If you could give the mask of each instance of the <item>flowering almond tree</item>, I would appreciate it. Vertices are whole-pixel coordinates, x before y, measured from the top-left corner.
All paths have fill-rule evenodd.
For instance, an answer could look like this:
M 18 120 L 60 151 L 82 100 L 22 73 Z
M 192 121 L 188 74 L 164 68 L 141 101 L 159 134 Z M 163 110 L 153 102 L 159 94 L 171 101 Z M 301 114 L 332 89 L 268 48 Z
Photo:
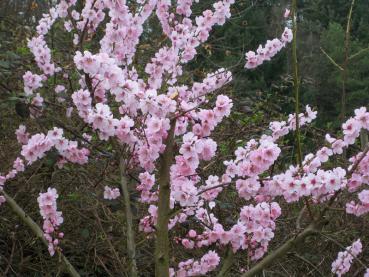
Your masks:
M 223 25 L 230 16 L 230 9 L 234 0 L 217 1 L 208 9 L 194 15 L 191 8 L 197 4 L 190 0 L 171 1 L 163 0 L 132 1 L 116 0 L 86 0 L 80 9 L 75 0 L 62 0 L 38 23 L 36 35 L 27 42 L 38 67 L 36 72 L 27 71 L 24 75 L 24 93 L 32 118 L 51 117 L 60 124 L 45 133 L 29 134 L 22 124 L 16 131 L 17 140 L 22 145 L 22 149 L 12 168 L 0 178 L 0 203 L 7 202 L 10 206 L 47 246 L 51 256 L 58 252 L 72 276 L 80 276 L 61 251 L 63 213 L 57 209 L 58 192 L 53 187 L 41 193 L 37 199 L 43 221 L 42 231 L 6 192 L 6 182 L 51 151 L 57 151 L 59 158 L 57 164 L 61 169 L 66 163 L 87 164 L 90 153 L 99 153 L 100 158 L 109 157 L 119 162 L 121 188 L 106 186 L 103 194 L 106 199 L 124 198 L 127 230 L 127 251 L 130 264 L 129 276 L 138 276 L 135 253 L 135 230 L 145 232 L 155 243 L 155 277 L 208 275 L 213 271 L 225 277 L 233 262 L 233 253 L 240 252 L 254 263 L 242 276 L 253 276 L 284 254 L 296 243 L 321 230 L 328 220 L 326 216 L 328 209 L 343 192 L 349 192 L 353 200 L 346 205 L 347 213 L 359 216 L 369 212 L 369 191 L 362 187 L 369 184 L 369 147 L 349 158 L 349 168 L 326 168 L 326 162 L 357 141 L 361 129 L 369 129 L 369 114 L 365 108 L 356 109 L 354 116 L 342 125 L 343 136 L 337 139 L 327 134 L 326 145 L 314 153 L 310 153 L 281 173 L 270 170 L 282 153 L 278 143 L 282 137 L 313 121 L 317 113 L 308 106 L 302 114 L 298 110 L 284 121 L 271 122 L 268 132 L 257 140 L 250 140 L 236 150 L 233 158 L 224 162 L 224 174 L 204 176 L 201 168 L 217 156 L 217 142 L 210 137 L 219 123 L 231 113 L 232 100 L 219 92 L 232 80 L 231 72 L 222 68 L 209 74 L 200 82 L 189 83 L 183 78 L 187 63 L 194 59 L 198 47 L 205 42 L 215 25 Z M 277 227 L 276 221 L 283 213 L 280 204 L 303 201 L 311 216 L 311 223 L 279 248 L 268 254 L 270 242 Z M 257 49 L 246 53 L 246 69 L 252 69 L 271 59 L 293 39 L 292 30 L 286 28 L 280 38 L 269 40 Z M 143 68 L 135 60 L 144 30 L 150 28 L 150 18 L 159 21 L 165 40 Z M 56 22 L 60 22 L 73 39 L 73 55 L 54 60 L 47 42 L 48 33 Z M 237 208 L 238 218 L 232 226 L 218 219 L 216 209 L 218 196 L 235 188 L 243 205 Z M 133 220 L 129 196 L 130 176 L 133 171 L 138 173 L 136 188 L 140 195 L 140 201 L 149 211 L 138 223 Z M 332 271 L 339 275 L 348 271 L 352 261 L 362 251 L 359 239 L 332 263 Z M 174 264 L 170 262 L 170 240 L 172 236 L 179 247 L 190 249 L 204 249 L 202 257 Z M 81 131 L 64 126 L 51 108 L 60 106 L 67 117 L 84 123 Z M 94 52 L 85 49 L 87 43 L 96 40 L 99 46 Z M 44 89 L 44 85 L 51 78 L 55 80 L 52 91 Z M 184 228 L 182 234 L 169 235 L 174 226 Z M 197 226 L 187 230 L 183 223 L 190 220 Z M 321 206 L 320 212 L 314 211 L 313 206 Z M 222 259 L 223 248 L 229 249 Z M 292 13 L 294 23 L 296 18 L 294 9 Z M 97 146 L 96 141 L 106 142 Z M 287 9 L 285 17 L 291 16 Z

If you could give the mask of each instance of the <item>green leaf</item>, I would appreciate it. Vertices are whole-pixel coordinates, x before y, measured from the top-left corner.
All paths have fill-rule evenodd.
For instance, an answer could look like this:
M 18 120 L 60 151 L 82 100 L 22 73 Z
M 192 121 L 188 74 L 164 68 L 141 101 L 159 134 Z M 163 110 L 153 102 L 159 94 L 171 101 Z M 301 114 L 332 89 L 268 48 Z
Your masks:
M 26 47 L 19 47 L 16 49 L 17 53 L 19 53 L 21 55 L 25 55 L 29 53 L 29 49 Z
M 76 193 L 71 193 L 66 196 L 71 200 L 76 201 L 79 199 L 79 195 Z

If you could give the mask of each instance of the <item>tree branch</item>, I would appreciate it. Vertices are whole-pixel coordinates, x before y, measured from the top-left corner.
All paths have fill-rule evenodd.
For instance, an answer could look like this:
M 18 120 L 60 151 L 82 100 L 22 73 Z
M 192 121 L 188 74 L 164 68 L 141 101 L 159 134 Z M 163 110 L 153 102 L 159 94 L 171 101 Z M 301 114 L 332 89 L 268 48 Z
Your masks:
M 294 237 L 290 239 L 277 249 L 273 252 L 268 255 L 240 277 L 250 277 L 254 276 L 259 273 L 264 269 L 275 262 L 279 258 L 280 258 L 293 248 L 299 243 L 304 241 L 308 237 L 313 235 L 317 233 L 322 226 L 322 223 L 315 223 L 313 222 L 300 233 Z

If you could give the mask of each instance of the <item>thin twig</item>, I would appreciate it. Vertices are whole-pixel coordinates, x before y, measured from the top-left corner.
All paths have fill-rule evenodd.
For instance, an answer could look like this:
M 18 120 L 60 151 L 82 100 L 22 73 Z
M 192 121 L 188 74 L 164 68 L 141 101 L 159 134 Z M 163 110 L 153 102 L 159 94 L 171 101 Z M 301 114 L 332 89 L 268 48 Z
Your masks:
M 349 60 L 353 59 L 367 51 L 369 51 L 369 47 L 362 49 L 356 53 L 350 56 L 349 59 Z
M 317 266 L 316 266 L 311 262 L 302 256 L 301 256 L 297 253 L 294 252 L 293 254 L 295 254 L 293 255 L 300 259 L 314 268 L 314 270 L 318 272 L 320 276 L 324 277 L 324 276 L 320 270 L 319 270 Z
M 320 49 L 325 56 L 329 59 L 330 62 L 340 70 L 343 71 L 344 69 L 334 61 L 334 60 L 321 46 Z
M 131 204 L 128 186 L 127 170 L 126 163 L 123 153 L 121 153 L 120 164 L 119 168 L 120 168 L 121 187 L 122 189 L 124 201 L 125 209 L 126 222 L 127 234 L 127 249 L 129 260 L 130 268 L 129 273 L 130 271 L 130 276 L 134 277 L 138 276 L 136 261 L 136 249 L 134 233 L 133 226 L 133 216 L 131 208 Z

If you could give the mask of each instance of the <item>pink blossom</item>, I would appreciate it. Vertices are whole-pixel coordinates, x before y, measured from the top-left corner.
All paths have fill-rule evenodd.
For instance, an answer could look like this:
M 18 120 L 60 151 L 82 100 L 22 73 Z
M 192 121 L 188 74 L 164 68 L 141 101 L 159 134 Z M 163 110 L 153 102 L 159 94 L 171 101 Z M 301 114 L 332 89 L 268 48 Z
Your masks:
M 332 264 L 332 272 L 336 274 L 337 276 L 341 276 L 349 271 L 349 270 L 354 259 L 355 258 L 362 252 L 362 245 L 360 239 L 356 240 L 351 246 L 347 247 L 345 251 L 339 252 L 337 258 Z
M 267 41 L 264 47 L 260 45 L 255 53 L 254 51 L 248 51 L 246 54 L 246 61 L 245 68 L 249 69 L 253 69 L 264 63 L 265 61 L 269 61 L 272 58 L 286 46 L 286 44 L 291 42 L 293 38 L 292 30 L 286 27 L 285 28 L 280 40 L 276 38 L 275 39 Z
M 60 232 L 58 231 L 59 227 L 63 222 L 62 212 L 57 211 L 57 206 L 56 202 L 58 195 L 56 189 L 52 188 L 48 188 L 47 192 L 44 193 L 40 193 L 37 199 L 38 203 L 39 203 L 40 213 L 44 220 L 43 227 L 45 237 L 48 242 L 48 249 L 51 256 L 53 256 L 56 250 L 61 248 L 58 247 L 59 241 L 56 237 L 60 237 Z
M 27 143 L 29 139 L 29 134 L 26 130 L 26 127 L 23 125 L 19 125 L 19 128 L 16 130 L 15 135 L 16 133 L 18 143 L 23 144 L 27 144 Z
M 0 207 L 4 202 L 5 204 L 6 200 L 4 196 L 0 196 Z
M 113 200 L 119 197 L 120 196 L 120 192 L 118 188 L 113 188 L 113 189 L 108 186 L 105 186 L 104 189 L 104 199 Z
M 55 88 L 55 92 L 58 94 L 64 91 L 65 91 L 65 87 L 62 85 L 57 85 Z
M 23 75 L 24 85 L 24 90 L 26 95 L 31 95 L 33 92 L 34 91 L 41 87 L 42 87 L 42 78 L 41 76 L 36 74 L 32 74 L 32 72 L 28 71 Z

